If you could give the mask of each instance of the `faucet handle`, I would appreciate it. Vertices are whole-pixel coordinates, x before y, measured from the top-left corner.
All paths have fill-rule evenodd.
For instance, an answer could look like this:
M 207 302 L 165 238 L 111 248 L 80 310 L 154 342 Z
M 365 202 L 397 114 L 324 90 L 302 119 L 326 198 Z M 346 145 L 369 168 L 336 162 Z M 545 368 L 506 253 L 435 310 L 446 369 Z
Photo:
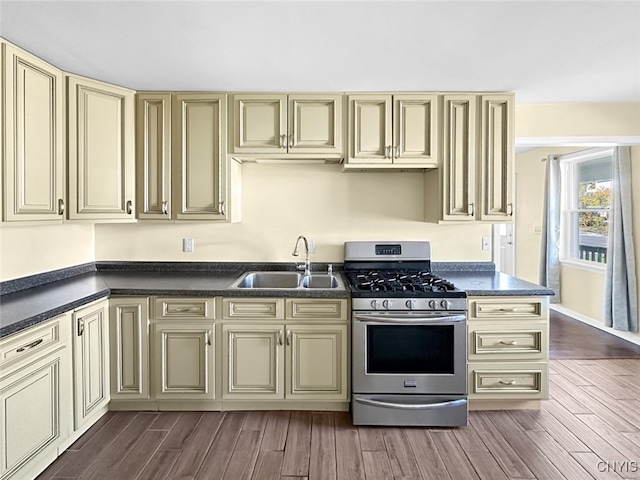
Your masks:
M 329 264 L 327 269 L 327 273 L 330 275 L 333 274 L 333 268 L 332 264 Z

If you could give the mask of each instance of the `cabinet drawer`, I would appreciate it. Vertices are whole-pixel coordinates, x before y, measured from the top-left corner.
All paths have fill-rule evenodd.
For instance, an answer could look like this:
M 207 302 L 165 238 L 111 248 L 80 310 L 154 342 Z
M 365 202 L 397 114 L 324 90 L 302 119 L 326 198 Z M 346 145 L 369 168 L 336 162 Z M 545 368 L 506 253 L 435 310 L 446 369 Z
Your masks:
M 278 298 L 225 298 L 223 301 L 223 319 L 284 319 L 284 299 Z
M 326 319 L 347 320 L 347 303 L 346 299 L 286 299 L 286 317 L 298 319 Z
M 517 360 L 546 359 L 548 350 L 548 326 L 545 322 L 535 325 L 528 325 L 529 328 L 516 329 L 494 328 L 475 328 L 471 326 L 469 330 L 469 359 L 498 359 L 503 360 L 512 359 Z
M 55 318 L 44 323 L 28 329 L 28 330 L 6 338 L 0 342 L 0 370 L 2 370 L 10 365 L 38 356 L 43 352 L 51 349 L 66 341 L 69 335 L 70 323 L 69 324 L 70 315 L 66 314 Z
M 511 363 L 507 366 L 503 364 L 469 363 L 468 369 L 469 377 L 469 398 L 538 399 L 548 399 L 548 366 L 546 362 L 523 363 Z
M 159 319 L 190 318 L 194 319 L 196 318 L 213 319 L 215 315 L 214 302 L 214 298 L 159 297 L 154 297 L 154 318 Z
M 469 300 L 469 318 L 471 321 L 475 320 L 496 319 L 506 319 L 510 318 L 517 319 L 544 319 L 548 318 L 548 301 L 546 297 L 517 297 L 513 298 L 504 297 L 500 298 L 485 299 L 473 298 Z

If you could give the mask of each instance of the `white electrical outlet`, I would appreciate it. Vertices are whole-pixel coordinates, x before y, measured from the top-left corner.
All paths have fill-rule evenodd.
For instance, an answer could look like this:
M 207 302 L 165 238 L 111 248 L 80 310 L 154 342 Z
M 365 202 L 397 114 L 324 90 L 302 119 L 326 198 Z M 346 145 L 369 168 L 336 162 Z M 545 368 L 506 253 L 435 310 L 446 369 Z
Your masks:
M 191 253 L 194 252 L 194 239 L 192 238 L 183 238 L 183 252 Z
M 487 251 L 490 250 L 491 246 L 491 237 L 485 236 L 487 237 L 482 237 L 482 249 L 483 251 Z
M 311 239 L 308 239 L 308 243 L 309 253 L 314 253 L 315 251 L 315 240 Z

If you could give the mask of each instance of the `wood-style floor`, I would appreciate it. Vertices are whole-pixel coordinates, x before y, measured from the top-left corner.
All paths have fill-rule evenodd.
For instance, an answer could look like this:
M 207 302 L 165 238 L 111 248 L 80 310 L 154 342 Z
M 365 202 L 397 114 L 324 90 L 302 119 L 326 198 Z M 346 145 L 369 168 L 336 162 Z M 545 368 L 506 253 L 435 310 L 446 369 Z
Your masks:
M 640 353 L 626 342 L 608 350 L 600 342 L 619 343 L 617 338 L 595 329 L 592 338 L 584 339 L 576 333 L 583 325 L 567 318 L 551 319 L 551 336 L 559 335 L 552 344 L 562 345 L 562 354 L 550 363 L 550 400 L 543 402 L 542 410 L 470 412 L 468 426 L 460 428 L 389 428 L 353 427 L 348 413 L 306 412 L 109 412 L 41 475 L 38 479 L 110 479 L 124 480 L 201 479 L 308 480 L 355 479 L 379 480 L 394 479 L 562 479 L 575 480 L 589 478 L 607 479 L 640 478 Z M 581 358 L 584 352 L 603 352 L 600 358 Z M 572 342 L 576 345 L 577 359 L 570 359 Z

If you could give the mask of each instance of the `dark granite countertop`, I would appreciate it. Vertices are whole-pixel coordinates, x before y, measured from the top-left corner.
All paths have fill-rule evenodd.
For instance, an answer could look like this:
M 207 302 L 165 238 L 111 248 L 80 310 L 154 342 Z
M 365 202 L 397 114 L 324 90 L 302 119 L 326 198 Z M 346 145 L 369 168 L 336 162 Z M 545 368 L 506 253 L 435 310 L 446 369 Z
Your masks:
M 347 298 L 351 295 L 348 287 L 339 289 L 269 290 L 251 290 L 229 289 L 230 285 L 244 272 L 254 270 L 292 270 L 293 264 L 224 263 L 210 264 L 202 263 L 194 264 L 163 262 L 111 262 L 98 265 L 98 271 L 87 272 L 89 265 L 44 274 L 27 278 L 21 290 L 14 291 L 15 282 L 5 282 L 5 294 L 0 297 L 0 338 L 11 334 L 96 300 L 113 295 L 221 296 L 331 298 Z M 474 262 L 458 263 L 433 263 L 433 270 L 472 296 L 503 295 L 553 295 L 553 290 L 496 271 L 491 262 Z M 314 264 L 315 270 L 326 271 L 326 266 Z M 340 274 L 341 265 L 337 263 L 335 273 Z M 39 277 L 43 277 L 47 283 L 39 284 Z M 342 281 L 347 285 L 345 276 Z

